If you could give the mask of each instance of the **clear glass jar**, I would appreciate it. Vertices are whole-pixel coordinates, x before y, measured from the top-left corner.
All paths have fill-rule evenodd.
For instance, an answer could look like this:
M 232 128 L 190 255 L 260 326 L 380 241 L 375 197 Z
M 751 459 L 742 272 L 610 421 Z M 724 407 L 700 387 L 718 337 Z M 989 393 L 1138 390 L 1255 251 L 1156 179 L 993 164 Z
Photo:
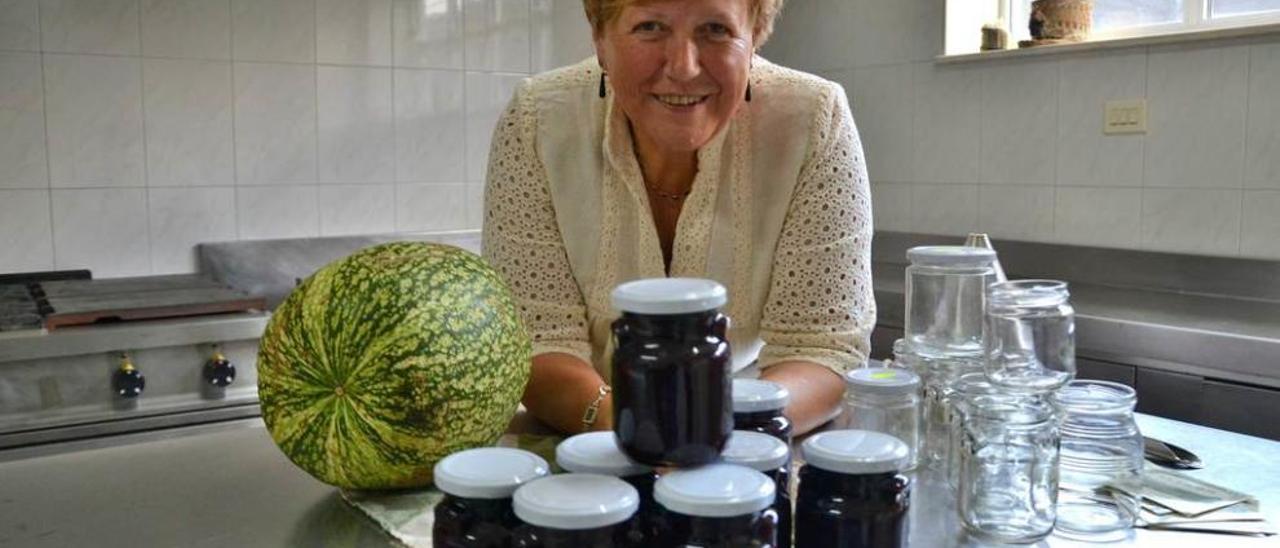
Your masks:
M 1074 309 L 1068 301 L 1069 293 L 1066 282 L 1050 280 L 1019 280 L 991 285 L 987 306 L 986 371 L 992 382 L 1015 389 L 1034 392 L 1052 391 L 1066 384 L 1075 376 Z
M 1041 396 L 1025 396 L 1015 399 L 979 396 L 970 400 L 965 411 L 963 434 L 960 439 L 960 470 L 958 500 L 959 513 L 966 529 L 979 538 L 998 542 L 1027 543 L 1038 541 L 1049 535 L 1054 528 L 1058 485 L 1059 433 L 1057 416 L 1050 404 Z
M 895 360 L 905 368 L 915 372 L 921 379 L 920 435 L 917 450 L 917 462 L 931 469 L 940 468 L 946 464 L 950 450 L 950 400 L 954 383 L 964 374 L 983 371 L 982 360 L 975 358 L 928 358 L 905 350 L 895 355 Z
M 1140 483 L 1144 458 L 1144 443 L 1133 414 L 1136 401 L 1135 391 L 1130 387 L 1115 382 L 1081 380 L 1071 382 L 1051 397 L 1061 417 L 1060 488 L 1058 502 L 1057 530 L 1061 533 L 1093 541 L 1109 541 L 1122 539 L 1133 526 L 1139 510 L 1139 501 L 1128 494 L 1100 489 L 1105 484 L 1117 481 L 1132 484 Z
M 923 246 L 909 249 L 907 254 L 911 264 L 906 270 L 904 330 L 908 348 L 918 355 L 933 357 L 954 356 L 977 356 L 983 352 L 983 324 L 987 286 L 995 281 L 995 272 L 991 265 L 997 256 L 994 250 L 959 246 Z
M 725 288 L 713 280 L 682 278 L 642 279 L 619 285 L 612 293 L 612 304 L 622 314 L 612 325 L 614 343 L 612 366 L 614 430 L 622 450 L 635 461 L 654 466 L 691 466 L 715 461 L 734 426 L 731 396 L 731 357 L 727 332 L 729 319 L 718 310 L 727 300 Z
M 920 378 L 912 372 L 901 368 L 863 368 L 853 370 L 846 375 L 846 388 L 843 412 L 847 418 L 843 424 L 848 429 L 879 432 L 893 436 L 907 444 L 909 456 L 903 469 L 908 470 L 916 467 L 920 433 Z

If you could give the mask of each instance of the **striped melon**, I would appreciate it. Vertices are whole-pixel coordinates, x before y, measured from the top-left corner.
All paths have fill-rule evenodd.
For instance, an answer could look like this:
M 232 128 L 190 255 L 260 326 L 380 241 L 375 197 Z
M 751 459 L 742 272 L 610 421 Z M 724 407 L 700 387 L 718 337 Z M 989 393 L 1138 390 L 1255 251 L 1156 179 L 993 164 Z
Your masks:
M 452 452 L 495 443 L 514 413 L 529 375 L 531 345 L 514 303 L 500 276 L 478 257 L 455 247 L 425 243 L 400 242 L 370 247 L 322 268 L 296 288 L 274 313 L 261 340 L 257 366 L 263 418 L 274 441 L 289 459 L 319 480 L 342 488 L 381 489 L 429 485 L 434 463 Z

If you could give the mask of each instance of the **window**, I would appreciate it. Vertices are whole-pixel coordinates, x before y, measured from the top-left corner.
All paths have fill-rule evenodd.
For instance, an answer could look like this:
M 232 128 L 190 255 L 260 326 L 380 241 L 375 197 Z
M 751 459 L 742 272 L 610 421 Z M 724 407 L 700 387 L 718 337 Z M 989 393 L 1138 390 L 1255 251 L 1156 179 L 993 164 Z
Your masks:
M 1192 31 L 1280 24 L 1280 0 L 1094 0 L 1091 41 L 1182 33 Z M 947 54 L 952 55 L 977 52 L 978 40 L 974 27 L 1008 15 L 1005 28 L 1009 31 L 1010 47 L 1016 47 L 1017 41 L 1030 39 L 1028 23 L 1032 0 L 947 0 L 948 21 Z

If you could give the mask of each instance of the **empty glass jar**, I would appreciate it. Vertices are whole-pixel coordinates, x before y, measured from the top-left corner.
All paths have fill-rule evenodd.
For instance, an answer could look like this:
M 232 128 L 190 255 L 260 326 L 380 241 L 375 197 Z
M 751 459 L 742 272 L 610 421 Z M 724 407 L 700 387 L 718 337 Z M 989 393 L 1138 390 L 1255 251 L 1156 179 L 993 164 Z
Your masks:
M 963 434 L 960 439 L 960 469 L 958 503 L 960 515 L 966 529 L 979 538 L 1000 542 L 1027 543 L 1038 541 L 1052 533 L 1056 517 L 1055 510 L 1058 487 L 1059 432 L 1057 418 L 1052 406 L 1040 396 L 1024 396 L 1018 399 L 978 397 L 971 400 L 965 411 Z
M 985 309 L 987 286 L 996 280 L 992 264 L 996 257 L 994 250 L 959 246 L 924 246 L 910 249 L 907 254 L 912 264 L 906 268 L 905 295 L 906 299 L 905 336 L 908 348 L 916 354 L 931 357 L 954 356 L 977 356 L 983 352 L 983 320 Z
M 1069 294 L 1066 282 L 1048 280 L 1019 280 L 991 285 L 987 305 L 986 370 L 993 383 L 1015 389 L 1033 392 L 1051 391 L 1063 386 L 1075 376 L 1074 310 L 1069 301 Z
M 955 381 L 964 374 L 982 371 L 982 361 L 976 357 L 932 358 L 918 355 L 906 349 L 905 345 L 895 345 L 895 363 L 916 373 L 921 379 L 920 433 L 917 454 L 917 462 L 931 469 L 945 465 L 950 449 L 950 399 Z
M 884 433 L 899 439 L 907 445 L 909 455 L 903 470 L 915 468 L 920 435 L 920 378 L 913 372 L 899 368 L 862 368 L 851 371 L 846 377 L 846 393 L 844 405 L 845 428 Z
M 1133 414 L 1136 398 L 1135 391 L 1128 386 L 1106 381 L 1082 380 L 1071 382 L 1053 395 L 1052 400 L 1061 415 L 1060 486 L 1058 504 L 1057 528 L 1059 532 L 1093 541 L 1121 540 L 1133 525 L 1139 509 L 1139 500 L 1125 493 L 1099 489 L 1105 484 L 1115 482 L 1134 484 L 1140 483 L 1144 458 L 1144 443 Z
M 949 487 L 953 490 L 958 490 L 961 464 L 961 439 L 964 433 L 964 421 L 968 406 L 972 405 L 980 398 L 988 402 L 1000 401 L 1002 395 L 1011 402 L 1025 396 L 1014 394 L 1009 394 L 1003 388 L 991 383 L 983 371 L 962 374 L 952 385 L 952 391 L 947 400 L 949 427 L 947 433 L 949 441 L 947 445 L 947 460 L 944 468 Z

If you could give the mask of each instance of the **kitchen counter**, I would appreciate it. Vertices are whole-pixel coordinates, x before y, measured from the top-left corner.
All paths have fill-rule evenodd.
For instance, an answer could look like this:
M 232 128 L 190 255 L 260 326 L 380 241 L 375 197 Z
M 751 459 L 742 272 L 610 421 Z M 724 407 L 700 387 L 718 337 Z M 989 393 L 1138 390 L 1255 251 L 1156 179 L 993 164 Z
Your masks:
M 83 546 L 109 547 L 114 546 L 265 547 L 290 546 L 363 547 L 395 545 L 391 540 L 357 511 L 344 503 L 335 489 L 318 482 L 294 466 L 276 449 L 260 420 L 255 419 L 161 432 L 111 438 L 106 447 L 90 442 L 69 443 L 51 448 L 0 452 L 0 546 L 46 547 Z M 1144 415 L 1138 419 L 1144 433 L 1179 444 L 1200 454 L 1208 468 L 1191 474 L 1257 496 L 1268 519 L 1280 525 L 1280 443 Z M 913 546 L 973 546 L 961 534 L 942 486 L 925 479 L 917 484 L 911 517 Z M 1117 545 L 1150 546 L 1276 546 L 1276 539 L 1137 530 L 1129 542 Z M 1053 547 L 1078 545 L 1053 536 L 1043 545 Z

